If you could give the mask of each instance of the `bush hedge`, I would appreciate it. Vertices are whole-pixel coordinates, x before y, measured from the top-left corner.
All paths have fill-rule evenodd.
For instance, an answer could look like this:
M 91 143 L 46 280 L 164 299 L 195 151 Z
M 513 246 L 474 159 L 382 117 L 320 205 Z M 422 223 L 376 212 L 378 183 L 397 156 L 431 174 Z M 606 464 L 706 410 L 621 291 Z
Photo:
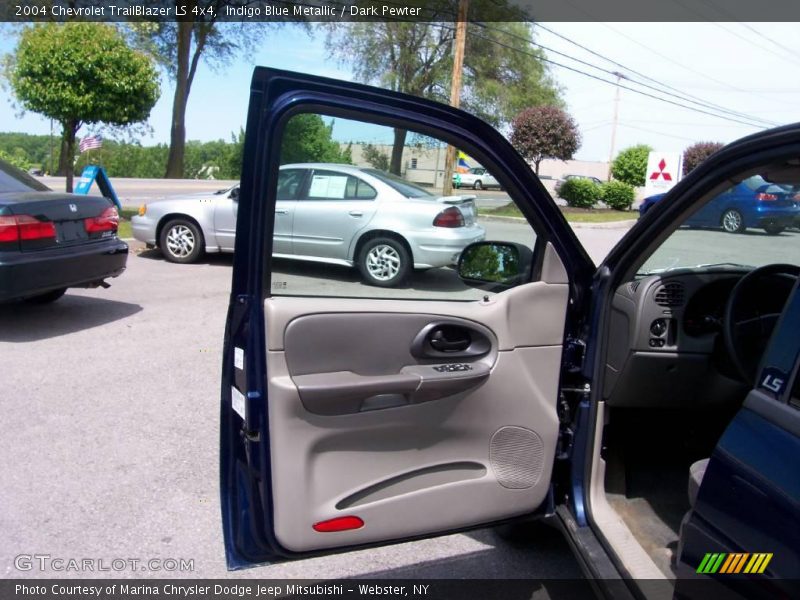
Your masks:
M 634 187 L 627 183 L 620 181 L 613 180 L 604 183 L 601 187 L 601 192 L 600 196 L 602 200 L 609 208 L 622 211 L 629 210 L 634 202 L 635 196 L 635 191 Z
M 600 187 L 590 179 L 580 178 L 572 178 L 564 181 L 561 185 L 558 192 L 558 196 L 565 200 L 570 207 L 583 208 L 592 208 L 596 203 L 600 196 Z

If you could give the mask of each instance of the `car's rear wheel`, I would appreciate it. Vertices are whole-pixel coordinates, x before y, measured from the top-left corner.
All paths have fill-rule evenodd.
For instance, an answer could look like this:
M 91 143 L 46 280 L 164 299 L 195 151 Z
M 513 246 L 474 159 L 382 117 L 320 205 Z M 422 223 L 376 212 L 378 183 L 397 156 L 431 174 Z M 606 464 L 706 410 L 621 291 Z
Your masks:
M 721 226 L 726 232 L 733 233 L 742 233 L 745 229 L 744 220 L 742 215 L 737 209 L 728 209 L 723 214 L 721 220 Z
M 404 245 L 397 240 L 386 237 L 378 237 L 369 240 L 363 245 L 359 254 L 358 267 L 365 282 L 371 285 L 382 287 L 392 287 L 401 283 L 406 279 L 412 268 L 412 263 L 410 254 Z
M 173 219 L 164 226 L 160 235 L 160 249 L 167 260 L 177 263 L 191 263 L 195 261 L 202 255 L 204 243 L 202 233 L 196 224 L 186 219 Z
M 769 224 L 764 227 L 767 234 L 772 235 L 778 235 L 784 231 L 785 227 L 773 224 Z
M 45 304 L 55 302 L 63 296 L 67 290 L 67 288 L 60 288 L 41 294 L 26 298 L 25 301 L 34 304 Z
M 476 180 L 474 184 L 473 185 L 473 189 L 478 190 L 482 190 L 483 188 L 482 183 L 480 180 Z

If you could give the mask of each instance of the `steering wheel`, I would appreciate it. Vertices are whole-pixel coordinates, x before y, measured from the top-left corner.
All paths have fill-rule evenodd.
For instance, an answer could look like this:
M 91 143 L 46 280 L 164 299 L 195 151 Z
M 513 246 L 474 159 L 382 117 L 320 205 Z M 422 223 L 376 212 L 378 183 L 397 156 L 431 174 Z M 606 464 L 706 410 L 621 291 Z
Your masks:
M 772 264 L 755 269 L 740 279 L 734 287 L 728 299 L 725 309 L 722 332 L 726 350 L 738 374 L 743 382 L 750 384 L 754 382 L 759 364 L 781 312 L 773 313 L 762 313 L 753 298 L 754 286 L 758 281 L 766 277 L 783 275 L 795 279 L 800 276 L 800 266 L 787 264 Z M 780 305 L 785 305 L 787 296 Z

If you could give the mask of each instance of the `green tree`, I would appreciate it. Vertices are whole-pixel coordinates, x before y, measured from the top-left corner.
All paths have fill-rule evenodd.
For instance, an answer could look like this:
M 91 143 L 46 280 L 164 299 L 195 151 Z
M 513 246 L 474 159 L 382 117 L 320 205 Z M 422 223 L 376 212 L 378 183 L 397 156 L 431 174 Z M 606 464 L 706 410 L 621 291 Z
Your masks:
M 511 143 L 515 148 L 525 159 L 533 162 L 535 171 L 538 176 L 540 162 L 548 157 L 565 161 L 571 159 L 581 144 L 581 137 L 577 127 L 572 117 L 559 107 L 551 106 L 540 106 L 526 109 L 519 113 L 512 123 Z
M 532 49 L 528 40 L 534 38 L 531 23 L 514 22 L 513 12 L 502 7 L 500 1 L 481 5 L 483 21 L 493 21 L 489 27 L 471 23 L 466 42 L 462 85 L 461 106 L 499 127 L 506 125 L 522 107 L 543 104 L 560 104 L 559 92 L 543 63 L 537 59 L 543 55 L 538 49 Z M 376 84 L 392 90 L 445 102 L 449 101 L 452 66 L 453 25 L 446 22 L 412 22 L 386 21 L 343 25 L 339 23 L 327 25 L 326 47 L 330 56 L 352 67 L 355 77 L 362 82 Z M 457 4 L 446 0 L 433 0 L 424 4 L 424 12 L 432 16 L 431 21 L 454 20 Z M 400 174 L 407 133 L 405 129 L 395 129 L 390 162 L 390 172 Z M 500 15 L 509 15 L 508 22 L 498 22 Z
M 31 168 L 31 164 L 27 156 L 23 151 L 19 153 L 19 148 L 17 152 L 8 153 L 0 148 L 0 159 L 18 168 L 26 171 Z
M 189 97 L 198 66 L 201 59 L 212 68 L 220 68 L 228 64 L 236 54 L 249 54 L 262 43 L 269 28 L 280 24 L 257 22 L 217 22 L 226 6 L 238 4 L 229 0 L 165 0 L 162 4 L 171 4 L 173 9 L 179 6 L 186 9 L 186 15 L 179 21 L 152 21 L 127 24 L 133 43 L 151 54 L 175 83 L 172 112 L 169 153 L 165 176 L 169 178 L 180 178 L 184 176 L 184 164 L 186 144 L 185 118 Z M 201 13 L 197 5 L 212 10 Z
M 160 93 L 157 73 L 147 57 L 131 49 L 113 26 L 94 23 L 69 23 L 63 25 L 49 23 L 33 25 L 22 31 L 17 48 L 6 64 L 7 75 L 14 94 L 22 107 L 58 121 L 63 129 L 58 172 L 67 176 L 66 190 L 71 193 L 76 132 L 85 124 L 104 123 L 119 126 L 125 126 L 146 120 Z
M 51 141 L 50 136 L 44 135 L 33 135 L 22 133 L 0 133 L 0 152 L 13 157 L 22 158 L 33 167 L 41 168 L 48 171 L 51 169 L 50 164 L 50 155 Z
M 291 118 L 286 125 L 282 142 L 281 153 L 281 164 L 304 162 L 315 162 L 348 163 L 346 152 L 342 150 L 339 144 L 332 139 L 333 121 L 327 126 L 320 115 L 314 114 L 301 114 Z
M 640 187 L 645 185 L 645 181 L 648 158 L 649 154 L 652 150 L 650 146 L 643 144 L 630 147 L 620 152 L 611 164 L 611 173 L 613 178 L 636 187 Z
M 683 158 L 683 175 L 687 174 L 713 154 L 722 148 L 724 144 L 717 142 L 699 142 L 690 146 L 684 151 Z
M 389 155 L 382 151 L 372 144 L 368 143 L 362 147 L 362 155 L 364 159 L 368 163 L 375 168 L 382 171 L 388 172 L 390 167 L 390 159 Z

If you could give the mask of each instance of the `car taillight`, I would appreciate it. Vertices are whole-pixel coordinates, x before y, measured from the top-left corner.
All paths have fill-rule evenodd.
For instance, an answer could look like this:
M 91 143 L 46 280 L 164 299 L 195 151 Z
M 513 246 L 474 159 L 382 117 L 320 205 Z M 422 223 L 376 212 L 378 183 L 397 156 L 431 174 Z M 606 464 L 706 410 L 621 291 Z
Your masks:
M 776 201 L 778 198 L 778 196 L 774 194 L 764 193 L 759 193 L 755 195 L 756 200 L 761 201 Z
M 11 242 L 21 240 L 25 241 L 32 240 L 55 238 L 56 232 L 54 223 L 49 221 L 40 221 L 32 216 L 24 215 L 16 215 L 12 216 L 0 216 L 0 242 Z
M 117 231 L 119 223 L 119 215 L 117 209 L 114 207 L 108 207 L 98 216 L 84 219 L 84 225 L 87 233 L 92 233 L 108 231 Z
M 433 221 L 433 226 L 440 227 L 455 228 L 464 226 L 465 223 L 463 215 L 459 209 L 455 207 L 449 207 L 438 214 Z

